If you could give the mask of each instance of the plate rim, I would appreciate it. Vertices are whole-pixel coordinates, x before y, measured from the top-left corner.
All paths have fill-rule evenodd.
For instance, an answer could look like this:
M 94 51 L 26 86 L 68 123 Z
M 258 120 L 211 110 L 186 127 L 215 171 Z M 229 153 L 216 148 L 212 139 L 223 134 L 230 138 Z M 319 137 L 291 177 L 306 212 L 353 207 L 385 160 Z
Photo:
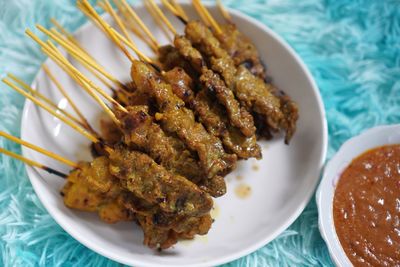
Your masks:
M 321 174 L 326 158 L 328 146 L 328 135 L 326 113 L 321 94 L 317 85 L 310 71 L 298 54 L 295 51 L 285 40 L 266 25 L 251 17 L 237 10 L 226 7 L 230 13 L 240 18 L 248 21 L 258 27 L 280 43 L 299 65 L 308 80 L 315 95 L 317 104 L 320 111 L 320 120 L 322 124 L 321 149 L 319 160 L 315 165 L 318 166 L 319 173 L 318 178 L 314 180 L 312 185 L 308 191 L 304 194 L 304 198 L 293 213 L 278 227 L 267 237 L 244 249 L 239 250 L 226 256 L 199 263 L 190 264 L 175 264 L 175 266 L 184 266 L 199 267 L 224 264 L 238 259 L 258 250 L 272 241 L 291 225 L 302 213 L 314 194 L 317 186 L 320 181 Z M 61 219 L 54 216 L 50 205 L 48 207 L 43 196 L 36 194 L 36 188 L 37 184 L 34 180 L 38 178 L 41 179 L 40 174 L 30 167 L 25 165 L 26 170 L 34 191 L 47 211 L 62 229 L 81 244 L 95 252 L 103 256 L 120 263 L 139 266 L 148 267 L 159 266 L 149 261 L 144 262 L 139 260 L 121 258 L 107 250 L 81 237 L 76 233 L 69 232 L 68 227 L 63 227 L 63 223 L 60 223 Z M 21 128 L 21 138 L 26 134 L 24 125 L 26 120 L 24 119 L 29 109 L 33 104 L 29 101 L 25 101 L 22 113 Z M 87 21 L 71 33 L 74 35 L 79 32 L 92 25 L 91 21 Z M 29 156 L 29 150 L 23 146 L 22 153 L 25 156 Z M 216 7 L 216 5 L 208 3 L 203 4 L 208 7 Z M 40 67 L 33 80 L 35 82 L 40 72 Z M 190 5 L 190 3 L 179 1 L 182 5 Z M 109 18 L 109 14 L 103 14 L 102 17 Z M 51 59 L 47 58 L 42 64 Z M 133 5 L 137 7 L 143 4 Z M 34 179 L 30 176 L 38 176 Z

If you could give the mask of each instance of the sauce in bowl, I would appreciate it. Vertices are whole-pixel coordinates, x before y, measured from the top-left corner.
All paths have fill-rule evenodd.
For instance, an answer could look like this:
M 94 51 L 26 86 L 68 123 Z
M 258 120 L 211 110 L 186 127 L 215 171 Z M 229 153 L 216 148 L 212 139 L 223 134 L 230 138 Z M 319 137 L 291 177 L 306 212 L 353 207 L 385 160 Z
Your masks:
M 390 145 L 369 150 L 353 160 L 342 174 L 335 190 L 333 209 L 334 222 L 337 235 L 344 250 L 351 262 L 356 266 L 400 266 L 400 145 Z

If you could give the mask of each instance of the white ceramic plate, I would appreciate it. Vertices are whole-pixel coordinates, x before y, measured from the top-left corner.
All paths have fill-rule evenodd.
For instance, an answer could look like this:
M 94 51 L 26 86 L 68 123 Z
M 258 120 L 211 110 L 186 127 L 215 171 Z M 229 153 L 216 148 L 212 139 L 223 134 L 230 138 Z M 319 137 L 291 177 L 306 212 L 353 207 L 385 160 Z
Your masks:
M 400 144 L 400 125 L 383 126 L 379 126 L 368 130 L 358 136 L 352 138 L 343 144 L 339 150 L 331 160 L 327 164 L 324 170 L 323 177 L 316 194 L 319 217 L 319 226 L 321 234 L 328 246 L 331 257 L 337 266 L 350 266 L 352 265 L 345 253 L 336 234 L 333 217 L 333 203 L 334 193 L 336 186 L 341 174 L 344 170 L 351 162 L 355 158 L 367 150 L 384 145 L 396 144 Z
M 109 258 L 125 264 L 139 266 L 207 266 L 220 264 L 231 261 L 254 251 L 271 241 L 290 225 L 301 213 L 315 189 L 325 157 L 327 144 L 327 129 L 322 101 L 315 83 L 306 67 L 292 49 L 278 36 L 264 25 L 238 12 L 230 11 L 235 22 L 256 44 L 276 85 L 283 89 L 299 104 L 300 116 L 297 132 L 289 146 L 284 145 L 282 137 L 269 142 L 262 142 L 263 159 L 259 161 L 251 160 L 240 162 L 237 169 L 227 177 L 228 193 L 215 201 L 216 205 L 214 212 L 215 222 L 206 237 L 200 237 L 188 242 L 181 242 L 172 248 L 161 253 L 148 249 L 142 245 L 143 235 L 140 229 L 133 223 L 103 224 L 96 215 L 72 210 L 65 207 L 59 194 L 64 181 L 46 173 L 27 168 L 33 188 L 48 211 L 61 226 L 76 239 L 89 248 Z M 57 119 L 38 109 L 30 102 L 26 102 L 23 113 L 22 130 L 22 138 L 74 160 L 90 160 L 88 146 L 89 142 Z M 76 37 L 91 53 L 119 79 L 129 81 L 130 66 L 122 54 L 91 24 L 87 24 L 76 33 Z M 92 124 L 97 125 L 100 112 L 98 106 L 59 69 L 51 62 L 46 62 L 54 72 Z M 72 109 L 40 70 L 33 84 L 38 90 L 49 96 L 61 106 Z M 167 44 L 167 39 L 143 7 L 136 7 L 137 11 L 158 39 Z M 23 149 L 23 155 L 67 173 L 68 168 L 27 149 Z M 241 184 L 251 186 L 251 195 L 245 199 L 238 198 L 234 190 Z M 191 5 L 184 5 L 191 18 L 197 17 Z M 182 32 L 183 27 L 177 19 L 170 17 L 176 27 Z M 210 7 L 212 14 L 219 17 L 216 7 Z M 139 42 L 140 48 L 148 54 L 149 49 Z M 240 181 L 237 177 L 244 177 Z

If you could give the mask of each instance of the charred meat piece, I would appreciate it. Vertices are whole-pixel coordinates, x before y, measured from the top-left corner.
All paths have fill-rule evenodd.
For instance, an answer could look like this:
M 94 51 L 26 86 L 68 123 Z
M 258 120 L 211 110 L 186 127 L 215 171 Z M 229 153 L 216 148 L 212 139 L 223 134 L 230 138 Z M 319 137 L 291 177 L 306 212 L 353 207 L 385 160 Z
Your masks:
M 159 60 L 162 64 L 163 70 L 167 71 L 171 70 L 176 67 L 179 67 L 185 70 L 185 72 L 189 74 L 192 77 L 196 77 L 199 75 L 195 69 L 191 66 L 191 64 L 182 57 L 179 52 L 174 46 L 170 45 L 167 45 L 160 47 L 158 51 L 159 59 Z
M 117 102 L 121 103 L 124 107 L 136 105 L 146 105 L 150 107 L 152 106 L 152 104 L 148 96 L 139 91 L 134 88 L 131 92 L 127 92 L 122 90 L 118 90 L 114 91 L 114 93 L 113 97 Z
M 151 247 L 167 248 L 174 244 L 180 239 L 192 238 L 197 234 L 206 234 L 211 226 L 211 218 L 208 212 L 203 215 L 195 216 L 189 216 L 174 212 L 170 213 L 162 211 L 158 204 L 150 204 L 147 200 L 139 198 L 131 192 L 123 188 L 119 180 L 111 175 L 109 161 L 106 157 L 99 157 L 90 163 L 80 163 L 79 168 L 72 171 L 68 178 L 68 181 L 61 191 L 66 205 L 70 208 L 83 211 L 96 212 L 103 221 L 107 223 L 115 223 L 119 221 L 128 221 L 137 220 L 139 224 L 143 229 L 145 236 L 144 243 Z M 180 202 L 177 206 L 183 207 L 187 202 L 182 198 Z
M 125 194 L 123 203 L 128 210 L 135 215 L 139 224 L 142 228 L 144 232 L 144 244 L 152 248 L 158 248 L 165 249 L 175 244 L 180 239 L 191 239 L 197 234 L 202 235 L 206 234 L 210 228 L 212 223 L 212 220 L 209 213 L 197 217 L 193 216 L 180 215 L 175 213 L 171 213 L 163 212 L 157 205 L 153 205 L 143 199 L 140 199 L 131 194 Z
M 204 125 L 209 133 L 220 138 L 221 139 L 226 150 L 237 155 L 240 158 L 246 159 L 252 157 L 261 158 L 261 150 L 257 143 L 254 135 L 250 137 L 245 136 L 236 128 L 231 126 L 228 121 L 222 106 L 214 100 L 204 85 L 197 94 L 192 89 L 194 86 L 193 81 L 190 77 L 182 68 L 177 67 L 172 70 L 165 73 L 164 77 L 172 87 L 173 92 L 185 102 L 195 113 L 199 117 L 199 121 Z
M 170 228 L 158 227 L 153 224 L 153 220 L 151 217 L 139 215 L 138 217 L 138 221 L 144 232 L 144 244 L 152 248 L 157 248 L 164 249 L 168 248 L 177 243 L 178 239 L 192 239 L 197 234 L 202 235 L 206 235 L 211 226 L 212 221 L 211 217 L 207 215 L 197 218 L 198 217 L 193 217 L 185 219 L 185 223 L 182 223 L 180 228 Z
M 278 97 L 280 101 L 281 109 L 284 115 L 284 118 L 281 124 L 282 124 L 282 128 L 285 129 L 286 133 L 285 138 L 285 143 L 288 145 L 296 130 L 297 122 L 299 115 L 298 105 L 284 92 L 275 87 L 276 86 L 270 85 L 272 86 L 271 91 L 274 95 Z
M 231 124 L 240 129 L 245 136 L 250 137 L 255 134 L 256 127 L 255 129 L 253 118 L 249 112 L 245 109 L 240 107 L 239 103 L 236 99 L 232 90 L 227 87 L 222 79 L 218 75 L 208 68 L 200 52 L 194 48 L 189 40 L 182 36 L 177 36 L 174 41 L 175 46 L 183 57 L 188 61 L 197 72 L 201 74 L 200 81 L 204 87 L 208 89 L 211 93 L 215 95 L 218 100 L 226 109 L 227 115 Z
M 270 87 L 261 80 L 257 78 L 253 75 L 243 66 L 239 66 L 236 73 L 235 78 L 236 96 L 240 99 L 242 104 L 249 109 L 263 116 L 266 123 L 271 130 L 276 132 L 280 130 L 282 126 L 282 122 L 284 118 L 281 108 L 280 104 L 280 100 L 272 94 Z
M 200 123 L 196 122 L 192 110 L 186 108 L 184 102 L 177 96 L 173 92 L 171 86 L 160 77 L 152 67 L 142 62 L 137 61 L 132 63 L 131 76 L 138 89 L 147 94 L 154 99 L 161 114 L 156 114 L 164 130 L 171 134 L 176 134 L 191 150 L 196 152 L 198 156 L 203 169 L 209 178 L 219 175 L 233 169 L 236 163 L 236 155 L 226 153 L 223 148 L 221 141 L 217 138 L 209 134 Z
M 90 163 L 80 163 L 78 168 L 72 171 L 68 177 L 67 182 L 64 186 L 61 191 L 65 205 L 70 208 L 82 211 L 97 212 L 100 218 L 107 223 L 114 223 L 120 221 L 129 221 L 134 219 L 133 213 L 128 210 L 122 202 L 120 195 L 123 190 L 116 178 L 111 175 L 108 169 L 108 159 L 105 157 L 99 157 Z
M 256 129 L 254 125 L 254 120 L 250 113 L 243 107 L 241 107 L 239 103 L 234 96 L 233 91 L 228 90 L 225 84 L 219 75 L 210 70 L 206 70 L 208 71 L 204 71 L 200 78 L 200 81 L 206 89 L 207 87 L 210 92 L 215 92 L 217 97 L 224 107 L 230 107 L 226 109 L 228 114 L 229 119 L 233 126 L 238 127 L 245 136 L 250 137 L 254 136 Z
M 280 100 L 273 93 L 270 85 L 265 84 L 263 80 L 255 76 L 243 65 L 236 67 L 234 60 L 229 55 L 226 50 L 222 48 L 220 42 L 215 38 L 210 30 L 200 22 L 192 21 L 187 24 L 185 31 L 186 36 L 193 44 L 197 48 L 207 57 L 212 69 L 216 72 L 222 75 L 228 87 L 232 89 L 242 105 L 255 112 L 265 117 L 265 122 L 272 131 L 276 132 L 282 129 L 288 133 L 291 129 L 284 129 L 286 125 L 284 115 L 281 109 Z
M 148 112 L 148 106 L 129 106 L 128 109 L 129 113 L 121 113 L 118 118 L 121 122 L 121 127 L 123 131 L 123 137 L 124 143 L 130 147 L 147 153 L 151 158 L 171 172 L 186 177 L 191 181 L 197 184 L 202 180 L 205 175 L 196 158 L 193 156 L 191 151 L 187 150 L 186 145 L 179 139 L 173 136 L 168 136 L 154 120 L 154 119 Z
M 240 32 L 234 24 L 224 24 L 226 25 L 221 25 L 222 29 L 222 34 L 215 34 L 215 36 L 220 42 L 222 46 L 228 53 L 232 58 L 236 66 L 243 65 L 254 75 L 258 77 L 263 80 L 266 78 L 266 73 L 264 65 L 261 60 L 258 53 L 257 49 L 250 39 Z
M 242 65 L 248 69 L 253 75 L 258 77 L 266 82 L 267 77 L 266 74 L 266 70 L 264 65 L 255 46 L 250 39 L 240 32 L 234 24 L 221 25 L 223 29 L 222 34 L 215 34 L 222 46 L 232 58 L 237 67 Z M 272 85 L 271 91 L 276 97 L 280 99 L 281 109 L 284 115 L 284 119 L 282 123 L 282 128 L 286 130 L 285 144 L 286 142 L 288 144 L 296 129 L 296 123 L 298 119 L 298 105 L 286 94 Z M 266 132 L 268 137 L 268 130 Z
M 138 151 L 128 150 L 123 148 L 119 148 L 113 150 L 110 154 L 110 170 L 111 174 L 119 178 L 121 182 L 122 186 L 139 198 L 144 199 L 151 204 L 159 206 L 162 211 L 190 216 L 200 216 L 208 213 L 213 205 L 210 195 L 202 191 L 199 187 L 182 176 L 173 174 L 157 163 L 147 155 Z

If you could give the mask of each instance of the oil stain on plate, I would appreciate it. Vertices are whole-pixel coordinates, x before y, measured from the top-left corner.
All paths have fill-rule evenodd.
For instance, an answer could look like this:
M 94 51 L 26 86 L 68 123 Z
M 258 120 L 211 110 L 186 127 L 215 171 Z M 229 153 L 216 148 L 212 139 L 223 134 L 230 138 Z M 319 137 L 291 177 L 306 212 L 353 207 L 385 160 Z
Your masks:
M 249 185 L 242 183 L 238 185 L 237 185 L 235 189 L 235 192 L 236 196 L 240 198 L 240 199 L 244 199 L 248 198 L 251 194 L 251 187 Z

